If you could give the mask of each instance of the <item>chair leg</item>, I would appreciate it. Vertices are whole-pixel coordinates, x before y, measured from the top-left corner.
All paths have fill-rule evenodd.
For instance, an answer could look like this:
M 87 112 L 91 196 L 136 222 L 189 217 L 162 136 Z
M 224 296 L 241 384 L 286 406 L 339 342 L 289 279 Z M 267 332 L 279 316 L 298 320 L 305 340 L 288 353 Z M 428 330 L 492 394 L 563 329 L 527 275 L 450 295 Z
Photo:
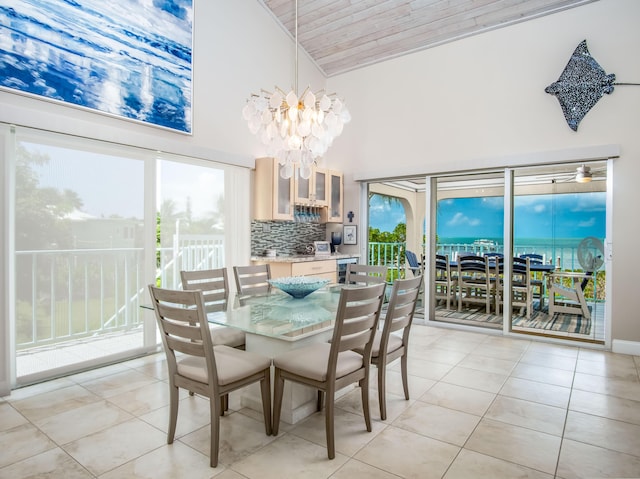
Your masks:
M 378 363 L 377 367 L 378 383 L 378 396 L 381 420 L 386 420 L 387 416 L 386 411 L 386 365 Z M 364 395 L 363 397 L 363 409 L 364 407 Z M 363 393 L 365 388 L 367 386 L 363 386 Z
M 227 407 L 228 395 L 224 395 L 219 398 L 220 404 L 220 413 L 219 411 L 220 416 L 224 416 L 225 412 L 227 409 Z
M 326 391 L 325 412 L 326 436 L 327 445 L 328 457 L 330 459 L 335 459 L 334 422 L 334 406 L 335 394 L 332 388 Z
M 272 435 L 277 436 L 278 434 L 282 403 L 283 395 L 284 384 L 284 380 L 281 376 L 280 370 L 277 368 L 275 368 L 274 379 L 274 393 L 273 414 Z
M 324 393 L 322 390 L 318 390 L 317 395 L 317 410 L 318 412 L 322 410 L 324 397 Z
M 369 399 L 369 382 L 368 373 L 359 383 L 361 391 L 362 404 L 364 417 L 367 431 L 370 432 L 372 431 L 370 410 Z M 386 411 L 385 416 L 386 418 Z
M 409 395 L 408 378 L 408 355 L 407 346 L 405 346 L 405 350 L 403 355 L 401 357 L 401 371 L 403 387 L 405 397 L 406 401 L 410 399 Z
M 211 422 L 210 429 L 210 467 L 217 467 L 218 464 L 219 448 L 220 416 L 222 412 L 221 404 L 222 400 L 222 397 L 218 398 L 212 397 L 210 399 L 210 418 Z
M 169 425 L 167 437 L 167 443 L 172 444 L 174 439 L 176 427 L 178 410 L 179 402 L 179 388 L 170 384 L 170 410 Z
M 265 431 L 268 436 L 272 434 L 271 401 L 270 368 L 265 370 L 264 378 L 260 382 L 263 407 L 263 411 L 265 426 Z

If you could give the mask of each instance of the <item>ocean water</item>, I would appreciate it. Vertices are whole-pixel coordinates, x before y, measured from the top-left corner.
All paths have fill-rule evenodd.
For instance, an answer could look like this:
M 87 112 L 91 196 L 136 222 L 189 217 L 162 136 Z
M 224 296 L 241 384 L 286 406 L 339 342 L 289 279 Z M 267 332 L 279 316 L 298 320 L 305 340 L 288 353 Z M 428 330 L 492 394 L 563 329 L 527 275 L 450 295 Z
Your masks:
M 514 243 L 514 255 L 529 253 L 542 254 L 545 263 L 553 263 L 563 269 L 583 269 L 578 258 L 578 247 L 585 238 L 515 238 Z M 464 251 L 474 251 L 481 253 L 492 251 L 503 252 L 503 238 L 449 237 L 438 237 L 438 250 L 451 255 L 455 252 Z M 604 252 L 594 246 L 594 242 L 589 241 L 588 249 L 595 256 L 604 256 Z M 604 244 L 604 238 L 597 238 L 597 240 Z M 478 240 L 482 240 L 482 244 L 473 244 Z M 491 241 L 495 245 L 488 245 Z

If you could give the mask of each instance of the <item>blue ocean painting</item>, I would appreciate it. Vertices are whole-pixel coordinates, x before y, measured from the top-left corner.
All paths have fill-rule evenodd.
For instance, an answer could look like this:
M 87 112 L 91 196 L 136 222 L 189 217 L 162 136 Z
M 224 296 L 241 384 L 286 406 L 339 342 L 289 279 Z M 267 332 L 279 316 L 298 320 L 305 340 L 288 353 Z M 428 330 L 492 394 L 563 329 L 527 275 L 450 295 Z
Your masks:
M 36 95 L 191 134 L 193 0 L 4 0 L 0 6 L 0 87 Z

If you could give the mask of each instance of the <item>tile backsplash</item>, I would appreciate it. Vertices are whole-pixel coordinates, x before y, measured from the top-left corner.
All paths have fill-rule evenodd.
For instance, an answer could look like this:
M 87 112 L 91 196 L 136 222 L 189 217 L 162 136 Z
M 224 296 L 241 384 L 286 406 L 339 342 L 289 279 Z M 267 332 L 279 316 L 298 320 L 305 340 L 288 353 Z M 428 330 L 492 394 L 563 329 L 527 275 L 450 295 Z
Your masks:
M 251 223 L 251 252 L 252 256 L 264 255 L 266 249 L 275 249 L 279 255 L 286 255 L 304 253 L 306 246 L 313 245 L 314 241 L 326 241 L 326 225 L 317 223 L 301 223 L 289 221 L 259 221 L 253 220 Z

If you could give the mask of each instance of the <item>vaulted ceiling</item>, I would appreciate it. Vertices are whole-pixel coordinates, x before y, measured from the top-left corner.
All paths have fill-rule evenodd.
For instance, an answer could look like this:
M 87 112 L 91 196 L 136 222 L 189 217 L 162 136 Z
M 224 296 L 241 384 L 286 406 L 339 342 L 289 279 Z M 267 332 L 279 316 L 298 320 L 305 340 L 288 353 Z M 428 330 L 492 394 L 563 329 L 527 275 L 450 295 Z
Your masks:
M 393 58 L 494 29 L 586 4 L 598 0 L 298 0 L 298 43 L 312 58 L 318 66 L 328 77 Z M 295 39 L 296 0 L 258 0 Z

